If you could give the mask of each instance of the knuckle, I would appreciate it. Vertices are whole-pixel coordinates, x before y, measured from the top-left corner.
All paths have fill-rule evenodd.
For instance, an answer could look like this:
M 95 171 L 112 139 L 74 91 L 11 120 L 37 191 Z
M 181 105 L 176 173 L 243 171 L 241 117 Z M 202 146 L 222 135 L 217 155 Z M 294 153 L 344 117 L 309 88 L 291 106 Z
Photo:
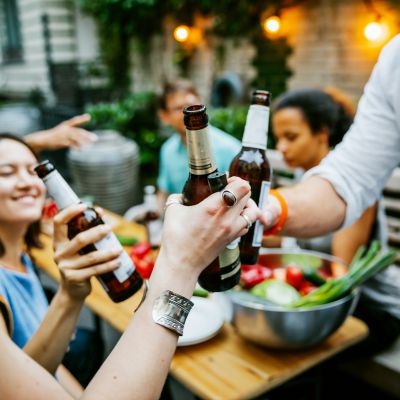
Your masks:
M 224 235 L 228 235 L 232 232 L 232 228 L 231 224 L 225 222 L 220 225 L 221 234 L 222 233 Z
M 218 204 L 218 207 L 216 204 L 215 206 L 209 205 L 207 209 L 207 213 L 211 216 L 215 216 L 218 212 L 220 208 Z

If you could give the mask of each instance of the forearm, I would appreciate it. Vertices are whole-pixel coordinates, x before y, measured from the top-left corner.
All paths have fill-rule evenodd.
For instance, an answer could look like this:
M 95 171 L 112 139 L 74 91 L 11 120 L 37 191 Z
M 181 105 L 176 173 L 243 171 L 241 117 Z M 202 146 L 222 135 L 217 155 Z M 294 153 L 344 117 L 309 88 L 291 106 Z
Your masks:
M 345 215 L 346 205 L 342 198 L 338 195 L 331 185 L 327 180 L 317 177 L 311 177 L 303 182 L 290 188 L 283 188 L 279 190 L 286 201 L 288 206 L 288 218 L 281 232 L 282 235 L 300 237 L 313 237 L 322 235 L 337 229 L 342 225 Z
M 82 307 L 83 301 L 72 301 L 66 294 L 59 290 L 54 297 L 44 318 L 38 329 L 23 349 L 27 354 L 41 365 L 48 371 L 53 374 L 61 362 L 72 336 Z
M 155 299 L 165 290 L 170 290 L 187 298 L 191 297 L 197 277 L 190 269 L 186 271 L 175 266 L 167 265 L 159 259 L 151 278 L 149 291 L 144 302 L 136 313 L 133 320 L 111 354 L 85 391 L 84 399 L 111 399 L 115 394 L 115 387 L 118 386 L 118 400 L 127 399 L 137 399 L 141 400 L 158 399 L 165 381 L 176 346 L 178 337 L 176 333 L 155 323 L 152 318 L 152 309 Z M 168 269 L 177 269 L 172 274 Z
M 25 136 L 24 139 L 34 150 L 37 153 L 45 149 L 48 136 L 51 135 L 51 129 L 49 130 L 44 130 L 35 132 Z

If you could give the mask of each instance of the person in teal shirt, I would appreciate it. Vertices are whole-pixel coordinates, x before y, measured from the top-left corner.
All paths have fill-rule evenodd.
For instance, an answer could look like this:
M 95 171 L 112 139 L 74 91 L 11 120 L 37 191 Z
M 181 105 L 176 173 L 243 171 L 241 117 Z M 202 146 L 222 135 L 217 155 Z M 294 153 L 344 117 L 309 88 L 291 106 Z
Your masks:
M 168 194 L 181 192 L 189 174 L 188 159 L 186 144 L 186 133 L 184 124 L 182 111 L 185 106 L 202 103 L 195 88 L 191 82 L 186 80 L 178 80 L 166 84 L 160 99 L 160 107 L 159 114 L 160 118 L 163 123 L 172 127 L 176 132 L 163 145 L 160 151 L 160 156 L 159 173 L 157 183 L 159 191 L 159 198 L 160 204 L 164 204 Z M 217 128 L 209 125 L 210 144 L 213 157 L 219 171 L 228 171 L 232 159 L 241 150 L 241 143 L 232 136 Z

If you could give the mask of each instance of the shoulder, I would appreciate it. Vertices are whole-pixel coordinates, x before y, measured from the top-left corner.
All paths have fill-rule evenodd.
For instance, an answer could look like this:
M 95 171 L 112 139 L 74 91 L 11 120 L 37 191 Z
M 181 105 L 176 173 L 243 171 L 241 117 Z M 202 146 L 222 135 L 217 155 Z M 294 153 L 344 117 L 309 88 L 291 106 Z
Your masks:
M 178 134 L 173 134 L 172 136 L 165 141 L 161 147 L 161 152 L 163 153 L 171 151 L 173 151 L 178 148 L 179 148 L 180 142 L 181 142 L 180 137 Z
M 386 85 L 386 89 L 390 91 L 397 81 L 400 86 L 400 78 L 399 74 L 400 70 L 400 34 L 392 39 L 382 50 L 375 68 L 374 71 L 379 77 L 380 80 Z

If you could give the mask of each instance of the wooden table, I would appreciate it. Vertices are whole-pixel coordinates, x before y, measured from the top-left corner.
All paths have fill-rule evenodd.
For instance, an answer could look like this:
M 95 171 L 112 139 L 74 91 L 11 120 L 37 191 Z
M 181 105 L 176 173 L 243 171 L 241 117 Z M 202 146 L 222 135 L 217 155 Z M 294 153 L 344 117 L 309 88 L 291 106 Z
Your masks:
M 201 398 L 226 400 L 247 399 L 257 396 L 279 385 L 331 357 L 335 354 L 360 341 L 366 336 L 368 331 L 366 325 L 361 321 L 353 317 L 349 317 L 340 329 L 328 339 L 321 344 L 308 350 L 298 351 L 284 351 L 270 350 L 254 345 L 238 336 L 231 325 L 226 322 L 220 333 L 214 338 L 201 344 L 178 348 L 171 365 L 171 374 L 184 385 Z M 138 293 L 122 303 L 113 303 L 108 297 L 97 281 L 93 278 L 93 289 L 86 301 L 87 305 L 120 332 L 124 331 L 132 317 L 133 311 L 139 303 L 142 293 Z M 32 252 L 39 267 L 58 281 L 59 277 L 57 268 L 53 261 L 51 239 L 43 234 L 44 249 Z M 130 223 L 113 214 L 107 214 L 114 222 L 114 231 L 121 234 L 128 234 L 137 236 L 140 240 L 145 239 L 146 233 L 142 226 Z

